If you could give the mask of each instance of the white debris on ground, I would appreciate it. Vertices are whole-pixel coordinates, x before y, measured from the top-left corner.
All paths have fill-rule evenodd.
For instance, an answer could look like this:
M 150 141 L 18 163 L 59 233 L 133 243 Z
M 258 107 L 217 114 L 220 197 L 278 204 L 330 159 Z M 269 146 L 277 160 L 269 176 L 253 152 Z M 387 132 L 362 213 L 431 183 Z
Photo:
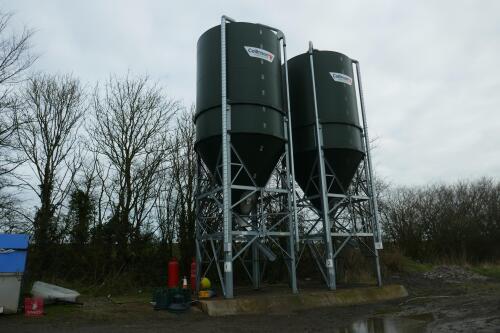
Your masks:
M 65 288 L 55 285 L 47 283 L 40 281 L 36 281 L 33 285 L 31 292 L 32 295 L 36 297 L 40 297 L 44 299 L 45 304 L 59 301 L 71 303 L 76 303 L 77 299 L 80 295 L 77 291 Z
M 475 281 L 483 281 L 488 279 L 488 278 L 459 266 L 450 265 L 452 266 L 438 266 L 432 269 L 431 271 L 424 273 L 424 277 L 428 279 L 438 280 L 445 280 L 451 282 L 461 282 L 474 280 Z

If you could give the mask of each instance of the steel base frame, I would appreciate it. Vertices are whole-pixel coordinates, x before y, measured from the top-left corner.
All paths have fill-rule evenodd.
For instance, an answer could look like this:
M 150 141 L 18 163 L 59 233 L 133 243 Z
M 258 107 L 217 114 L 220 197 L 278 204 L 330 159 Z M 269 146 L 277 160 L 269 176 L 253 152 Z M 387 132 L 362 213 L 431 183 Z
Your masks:
M 336 280 L 338 268 L 337 261 L 343 250 L 346 246 L 354 246 L 359 248 L 364 254 L 373 258 L 374 269 L 378 286 L 382 285 L 378 250 L 380 249 L 379 236 L 373 212 L 373 203 L 366 175 L 366 157 L 359 167 L 349 188 L 345 190 L 344 194 L 336 194 L 330 193 L 326 194 L 329 210 L 326 224 L 322 212 L 311 204 L 311 200 L 319 199 L 320 195 L 306 196 L 304 192 L 297 190 L 297 202 L 300 243 L 297 258 L 298 270 L 305 251 L 309 252 L 315 263 L 323 280 L 329 289 L 333 290 L 337 288 Z M 327 187 L 329 190 L 337 181 L 330 165 L 325 160 Z M 307 186 L 318 188 L 318 177 L 311 178 Z M 329 237 L 332 251 L 329 254 L 326 237 Z M 318 159 L 313 163 L 317 165 Z M 324 228 L 329 225 L 329 230 Z
M 236 150 L 231 146 L 232 153 L 239 158 L 231 162 L 232 170 L 237 170 L 232 178 L 230 189 L 244 191 L 242 197 L 231 203 L 230 210 L 232 222 L 230 232 L 232 240 L 230 244 L 232 255 L 229 262 L 225 256 L 224 227 L 222 222 L 224 218 L 223 193 L 223 187 L 214 179 L 220 177 L 221 163 L 217 168 L 217 174 L 214 178 L 205 165 L 198 157 L 198 182 L 196 218 L 196 242 L 197 264 L 198 269 L 197 280 L 208 274 L 211 269 L 215 270 L 220 283 L 223 295 L 227 298 L 233 297 L 233 272 L 238 266 L 252 284 L 254 289 L 259 289 L 268 263 L 274 261 L 279 257 L 284 259 L 289 275 L 289 283 L 293 293 L 297 293 L 294 232 L 292 193 L 290 178 L 285 161 L 287 155 L 283 155 L 276 167 L 266 187 L 239 185 L 235 183 L 236 178 L 243 172 L 250 176 L 244 164 L 240 160 Z M 256 199 L 255 209 L 247 214 L 243 214 L 238 210 L 238 206 L 247 199 Z M 231 273 L 230 282 L 227 273 Z

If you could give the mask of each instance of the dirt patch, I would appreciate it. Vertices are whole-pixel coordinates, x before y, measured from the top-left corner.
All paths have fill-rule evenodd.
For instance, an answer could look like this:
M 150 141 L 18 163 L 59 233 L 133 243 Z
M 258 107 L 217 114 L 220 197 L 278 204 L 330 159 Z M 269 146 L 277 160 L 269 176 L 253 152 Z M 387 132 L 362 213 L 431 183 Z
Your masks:
M 135 295 L 113 299 L 88 297 L 82 299 L 84 304 L 80 306 L 48 306 L 46 315 L 42 318 L 26 318 L 21 315 L 9 316 L 0 316 L 1 333 L 16 332 L 143 332 L 187 332 L 191 331 L 216 332 L 224 331 L 231 332 L 331 332 L 338 328 L 353 327 L 353 323 L 363 323 L 370 318 L 391 318 L 386 321 L 372 320 L 373 323 L 396 323 L 398 318 L 423 322 L 426 330 L 434 332 L 500 332 L 500 280 L 468 278 L 453 283 L 458 276 L 456 272 L 450 277 L 429 278 L 426 273 L 416 273 L 392 277 L 387 283 L 405 284 L 410 295 L 403 299 L 374 304 L 332 307 L 286 313 L 259 315 L 240 315 L 228 317 L 209 317 L 194 306 L 184 314 L 174 314 L 164 311 L 153 311 L 148 295 Z

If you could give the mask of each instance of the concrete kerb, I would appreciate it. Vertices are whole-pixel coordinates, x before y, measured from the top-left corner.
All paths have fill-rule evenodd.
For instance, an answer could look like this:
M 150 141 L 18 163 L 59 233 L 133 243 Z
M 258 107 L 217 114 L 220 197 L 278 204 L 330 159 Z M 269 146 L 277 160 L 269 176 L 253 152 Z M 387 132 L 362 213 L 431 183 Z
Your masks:
M 207 300 L 200 301 L 202 311 L 206 313 L 210 316 L 221 316 L 251 314 L 278 313 L 284 313 L 321 307 L 334 306 L 342 306 L 360 304 L 374 303 L 406 297 L 408 293 L 404 286 L 400 285 L 388 285 L 381 287 L 369 287 L 363 288 L 343 289 L 335 291 L 316 291 L 312 292 L 302 291 L 298 295 L 288 294 L 277 294 L 241 297 L 227 300 L 223 299 Z

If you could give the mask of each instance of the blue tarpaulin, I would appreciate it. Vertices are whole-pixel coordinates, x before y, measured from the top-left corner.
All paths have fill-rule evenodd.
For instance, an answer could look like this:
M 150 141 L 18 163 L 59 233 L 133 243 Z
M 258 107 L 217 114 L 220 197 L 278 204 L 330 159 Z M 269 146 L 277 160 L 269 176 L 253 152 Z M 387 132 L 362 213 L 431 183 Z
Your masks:
M 29 237 L 28 235 L 20 234 L 0 234 L 0 273 L 11 273 L 24 272 L 26 260 Z

